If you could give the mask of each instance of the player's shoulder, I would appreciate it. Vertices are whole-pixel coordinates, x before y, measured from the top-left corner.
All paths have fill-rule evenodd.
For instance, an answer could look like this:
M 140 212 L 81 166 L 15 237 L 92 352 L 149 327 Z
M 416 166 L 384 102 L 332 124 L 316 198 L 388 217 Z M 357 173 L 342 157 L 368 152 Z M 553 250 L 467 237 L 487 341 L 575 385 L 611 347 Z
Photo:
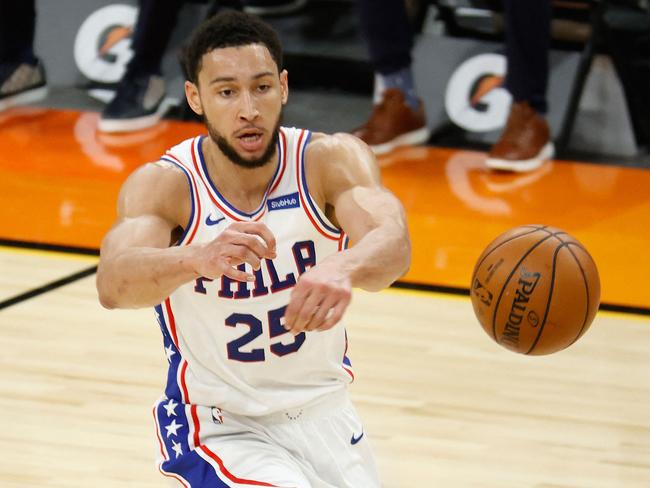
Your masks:
M 172 186 L 186 186 L 186 180 L 185 171 L 181 168 L 188 166 L 181 162 L 192 157 L 195 142 L 200 141 L 201 137 L 193 137 L 184 140 L 171 147 L 159 160 L 145 163 L 135 169 L 127 179 L 127 183 L 151 185 Z
M 360 139 L 353 135 L 345 133 L 338 133 L 328 134 L 320 132 L 313 132 L 311 136 L 310 142 L 306 151 L 327 156 L 341 152 L 362 150 L 363 151 L 370 151 L 369 147 Z
M 136 187 L 138 190 L 143 189 L 155 190 L 156 193 L 162 193 L 159 191 L 167 189 L 173 190 L 183 186 L 187 186 L 187 179 L 183 171 L 176 165 L 168 161 L 162 159 L 157 161 L 145 163 L 134 170 L 128 178 L 125 184 L 126 187 Z
M 305 153 L 305 170 L 310 190 L 313 194 L 320 195 L 324 201 L 333 202 L 336 195 L 345 190 L 357 186 L 375 186 L 380 184 L 379 171 L 375 157 L 371 150 L 364 142 L 352 135 L 343 133 L 328 134 L 314 133 Z
M 311 166 L 324 166 L 331 169 L 341 166 L 353 166 L 369 160 L 374 161 L 374 155 L 368 146 L 362 141 L 353 135 L 344 133 L 324 134 L 326 133 L 314 132 L 305 152 L 306 163 Z
M 127 179 L 122 187 L 118 201 L 118 208 L 124 208 L 124 215 L 140 215 L 144 214 L 161 216 L 173 222 L 183 222 L 188 209 L 191 205 L 190 189 L 185 175 L 177 166 L 167 161 L 161 160 L 144 164 L 137 168 Z

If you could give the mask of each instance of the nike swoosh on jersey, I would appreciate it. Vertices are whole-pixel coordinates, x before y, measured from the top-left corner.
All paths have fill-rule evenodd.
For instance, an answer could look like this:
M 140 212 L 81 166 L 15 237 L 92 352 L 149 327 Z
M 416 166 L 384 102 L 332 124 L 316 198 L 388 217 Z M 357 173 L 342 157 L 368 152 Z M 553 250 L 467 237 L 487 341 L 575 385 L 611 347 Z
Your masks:
M 354 445 L 358 443 L 363 437 L 364 436 L 364 432 L 362 430 L 362 433 L 357 437 L 355 437 L 353 433 L 351 440 L 351 444 Z
M 206 225 L 211 226 L 215 225 L 219 223 L 224 220 L 225 220 L 225 217 L 215 220 L 212 220 L 211 215 L 212 214 L 208 215 L 205 221 Z

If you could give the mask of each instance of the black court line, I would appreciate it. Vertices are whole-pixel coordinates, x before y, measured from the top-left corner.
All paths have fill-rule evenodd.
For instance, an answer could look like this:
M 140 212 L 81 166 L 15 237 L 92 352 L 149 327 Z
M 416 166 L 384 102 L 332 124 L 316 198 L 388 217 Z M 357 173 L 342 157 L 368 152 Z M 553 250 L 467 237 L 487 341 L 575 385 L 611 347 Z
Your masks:
M 98 256 L 99 254 L 99 250 L 94 248 L 78 247 L 53 244 L 32 242 L 7 239 L 0 239 L 0 246 L 12 247 L 26 249 L 49 251 L 53 251 L 65 253 Z
M 470 294 L 468 288 L 444 286 L 440 285 L 432 285 L 420 283 L 397 281 L 390 287 L 401 289 L 449 294 L 467 296 Z M 610 311 L 631 314 L 635 315 L 650 316 L 650 308 L 607 303 L 601 303 L 598 310 L 605 311 Z
M 428 292 L 432 292 L 448 294 L 469 296 L 469 288 L 444 286 L 440 285 L 435 285 L 411 282 L 397 281 L 391 285 L 392 288 L 405 289 Z
M 22 302 L 61 287 L 96 273 L 97 269 L 96 265 L 93 266 L 57 280 L 46 284 L 0 302 L 0 310 Z
M 0 239 L 0 246 L 3 246 L 39 250 L 98 256 L 100 250 L 91 248 L 69 246 L 4 239 Z M 80 279 L 96 272 L 97 266 L 88 269 L 30 291 L 13 298 L 0 302 L 0 310 L 7 307 Z M 390 286 L 394 288 L 465 296 L 469 296 L 469 288 L 467 288 L 399 281 Z M 633 314 L 637 315 L 650 316 L 650 308 L 604 303 L 600 303 L 599 310 Z

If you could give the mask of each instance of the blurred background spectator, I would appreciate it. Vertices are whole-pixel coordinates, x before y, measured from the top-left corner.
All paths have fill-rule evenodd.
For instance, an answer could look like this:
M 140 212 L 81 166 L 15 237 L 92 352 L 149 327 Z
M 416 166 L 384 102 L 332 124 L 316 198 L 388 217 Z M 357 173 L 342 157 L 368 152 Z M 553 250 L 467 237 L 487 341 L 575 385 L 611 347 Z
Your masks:
M 136 24 L 133 32 L 131 46 L 134 54 L 118 87 L 114 98 L 103 110 L 97 127 L 103 132 L 128 132 L 150 127 L 159 122 L 169 107 L 165 97 L 166 89 L 161 66 L 162 60 L 177 22 L 179 12 L 186 0 L 140 0 L 140 7 Z M 216 11 L 220 3 L 237 8 L 242 8 L 252 14 L 265 15 L 277 15 L 293 13 L 305 6 L 307 0 L 243 0 L 227 2 L 214 2 L 211 11 Z
M 536 169 L 547 159 L 553 156 L 553 146 L 548 125 L 544 118 L 547 108 L 546 94 L 548 75 L 548 54 L 550 39 L 550 23 L 551 11 L 550 0 L 531 0 L 524 2 L 513 0 L 504 0 L 505 16 L 505 42 L 508 67 L 505 85 L 514 99 L 505 129 L 499 140 L 490 151 L 487 164 L 490 168 L 513 171 L 530 171 Z M 359 0 L 361 26 L 368 46 L 371 63 L 376 73 L 375 106 L 368 122 L 352 132 L 364 140 L 380 155 L 398 146 L 425 143 L 429 137 L 423 106 L 417 95 L 413 80 L 411 52 L 413 45 L 413 32 L 404 0 L 386 0 L 380 3 L 369 0 Z
M 171 96 L 182 100 L 176 58 L 181 38 L 190 32 L 187 22 L 177 27 L 184 3 L 200 3 L 208 13 L 220 8 L 238 8 L 267 17 L 279 31 L 287 46 L 287 65 L 298 104 L 300 89 L 321 91 L 316 100 L 322 100 L 323 110 L 314 116 L 325 124 L 323 130 L 345 130 L 362 121 L 355 133 L 369 143 L 378 154 L 396 147 L 431 142 L 443 145 L 463 145 L 487 151 L 487 167 L 516 171 L 532 171 L 553 154 L 553 137 L 558 151 L 565 150 L 594 53 L 610 53 L 627 105 L 616 107 L 631 123 L 622 125 L 613 110 L 606 111 L 591 135 L 600 130 L 604 133 L 591 147 L 596 155 L 601 149 L 601 141 L 634 136 L 632 142 L 643 150 L 650 139 L 648 73 L 650 18 L 647 5 L 641 0 L 578 1 L 534 0 L 523 2 L 512 0 L 382 0 L 218 0 L 130 0 L 140 11 L 124 28 L 129 31 L 131 57 L 101 54 L 107 64 L 124 62 L 114 98 L 105 107 L 89 106 L 100 111 L 99 130 L 106 132 L 127 132 L 153 126 L 166 114 Z M 470 132 L 458 125 L 453 133 L 443 132 L 446 114 L 430 112 L 432 99 L 439 106 L 444 103 L 444 86 L 456 63 L 462 62 L 463 48 L 454 48 L 453 43 L 478 46 L 486 39 L 492 43 L 483 52 L 497 51 L 500 38 L 508 63 L 503 85 L 513 98 L 501 136 Z M 47 65 L 55 46 L 36 44 L 39 56 L 34 53 L 35 5 L 52 18 L 52 5 L 45 2 L 0 0 L 0 109 L 42 99 L 48 90 L 41 57 Z M 564 58 L 562 80 L 570 96 L 558 98 L 548 79 L 559 66 L 548 62 L 551 48 L 555 54 L 573 52 L 581 57 L 573 79 L 568 78 Z M 580 21 L 558 35 L 557 14 L 571 9 L 583 13 Z M 350 106 L 363 107 L 360 96 L 369 92 L 374 71 L 374 106 L 365 118 L 360 110 L 349 110 Z M 493 16 L 491 33 L 463 25 L 463 14 L 467 19 Z M 427 53 L 417 47 L 443 45 L 443 41 L 456 52 L 445 59 L 446 52 Z M 53 62 L 48 73 L 58 84 L 63 63 Z M 590 140 L 582 128 L 574 138 L 584 145 Z M 110 88 L 114 80 L 95 80 L 100 88 Z M 53 30 L 52 22 L 40 25 L 39 30 Z M 174 109 L 168 117 L 184 117 L 184 113 Z M 591 86 L 588 99 L 601 98 Z M 345 108 L 343 117 L 337 114 L 337 104 Z M 65 0 L 56 5 L 70 6 L 73 2 Z M 289 107 L 289 116 L 302 113 Z M 311 103 L 310 114 L 321 105 Z M 448 11 L 457 15 L 450 22 Z M 358 43 L 360 33 L 365 43 Z
M 0 110 L 19 104 L 34 102 L 41 100 L 47 95 L 46 74 L 41 61 L 34 55 L 34 40 L 36 20 L 36 14 L 34 0 L 0 0 Z
M 375 90 L 374 99 L 375 105 L 369 119 L 360 127 L 353 130 L 353 134 L 365 141 L 378 154 L 383 154 L 401 145 L 415 145 L 427 142 L 429 135 L 423 105 L 416 93 L 411 65 L 412 64 L 411 51 L 413 47 L 413 32 L 404 0 L 385 0 L 381 2 L 374 2 L 370 0 L 359 0 L 360 25 L 368 47 L 371 64 L 375 72 Z
M 140 0 L 138 15 L 131 39 L 131 45 L 133 56 L 127 66 L 126 71 L 118 86 L 114 97 L 103 110 L 98 125 L 99 130 L 103 132 L 125 132 L 138 130 L 153 126 L 160 121 L 168 107 L 165 101 L 166 89 L 161 67 L 162 59 L 177 21 L 179 12 L 185 0 Z

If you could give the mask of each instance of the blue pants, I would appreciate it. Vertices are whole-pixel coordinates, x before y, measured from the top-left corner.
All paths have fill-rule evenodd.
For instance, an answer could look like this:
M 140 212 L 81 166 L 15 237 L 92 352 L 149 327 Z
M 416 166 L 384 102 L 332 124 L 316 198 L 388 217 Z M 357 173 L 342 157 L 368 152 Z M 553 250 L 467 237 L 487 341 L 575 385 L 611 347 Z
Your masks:
M 551 9 L 550 0 L 503 0 L 506 27 L 505 48 L 508 64 L 506 87 L 512 95 L 515 101 L 527 101 L 539 112 L 546 112 L 546 94 L 548 75 L 548 53 L 550 42 L 550 31 Z M 411 65 L 411 50 L 413 46 L 413 32 L 407 16 L 404 0 L 359 0 L 360 18 L 361 27 L 368 46 L 371 62 L 375 71 L 382 74 L 391 73 Z
M 161 61 L 177 21 L 178 14 L 185 0 L 140 0 L 140 11 L 134 29 L 132 44 L 134 55 L 127 68 L 127 75 L 150 74 L 159 73 Z M 35 0 L 0 0 L 0 62 L 35 62 L 33 46 L 36 20 Z
M 35 28 L 35 20 L 36 16 L 34 0 L 0 0 L 0 62 L 15 62 L 19 63 L 24 62 L 34 62 L 33 44 Z

